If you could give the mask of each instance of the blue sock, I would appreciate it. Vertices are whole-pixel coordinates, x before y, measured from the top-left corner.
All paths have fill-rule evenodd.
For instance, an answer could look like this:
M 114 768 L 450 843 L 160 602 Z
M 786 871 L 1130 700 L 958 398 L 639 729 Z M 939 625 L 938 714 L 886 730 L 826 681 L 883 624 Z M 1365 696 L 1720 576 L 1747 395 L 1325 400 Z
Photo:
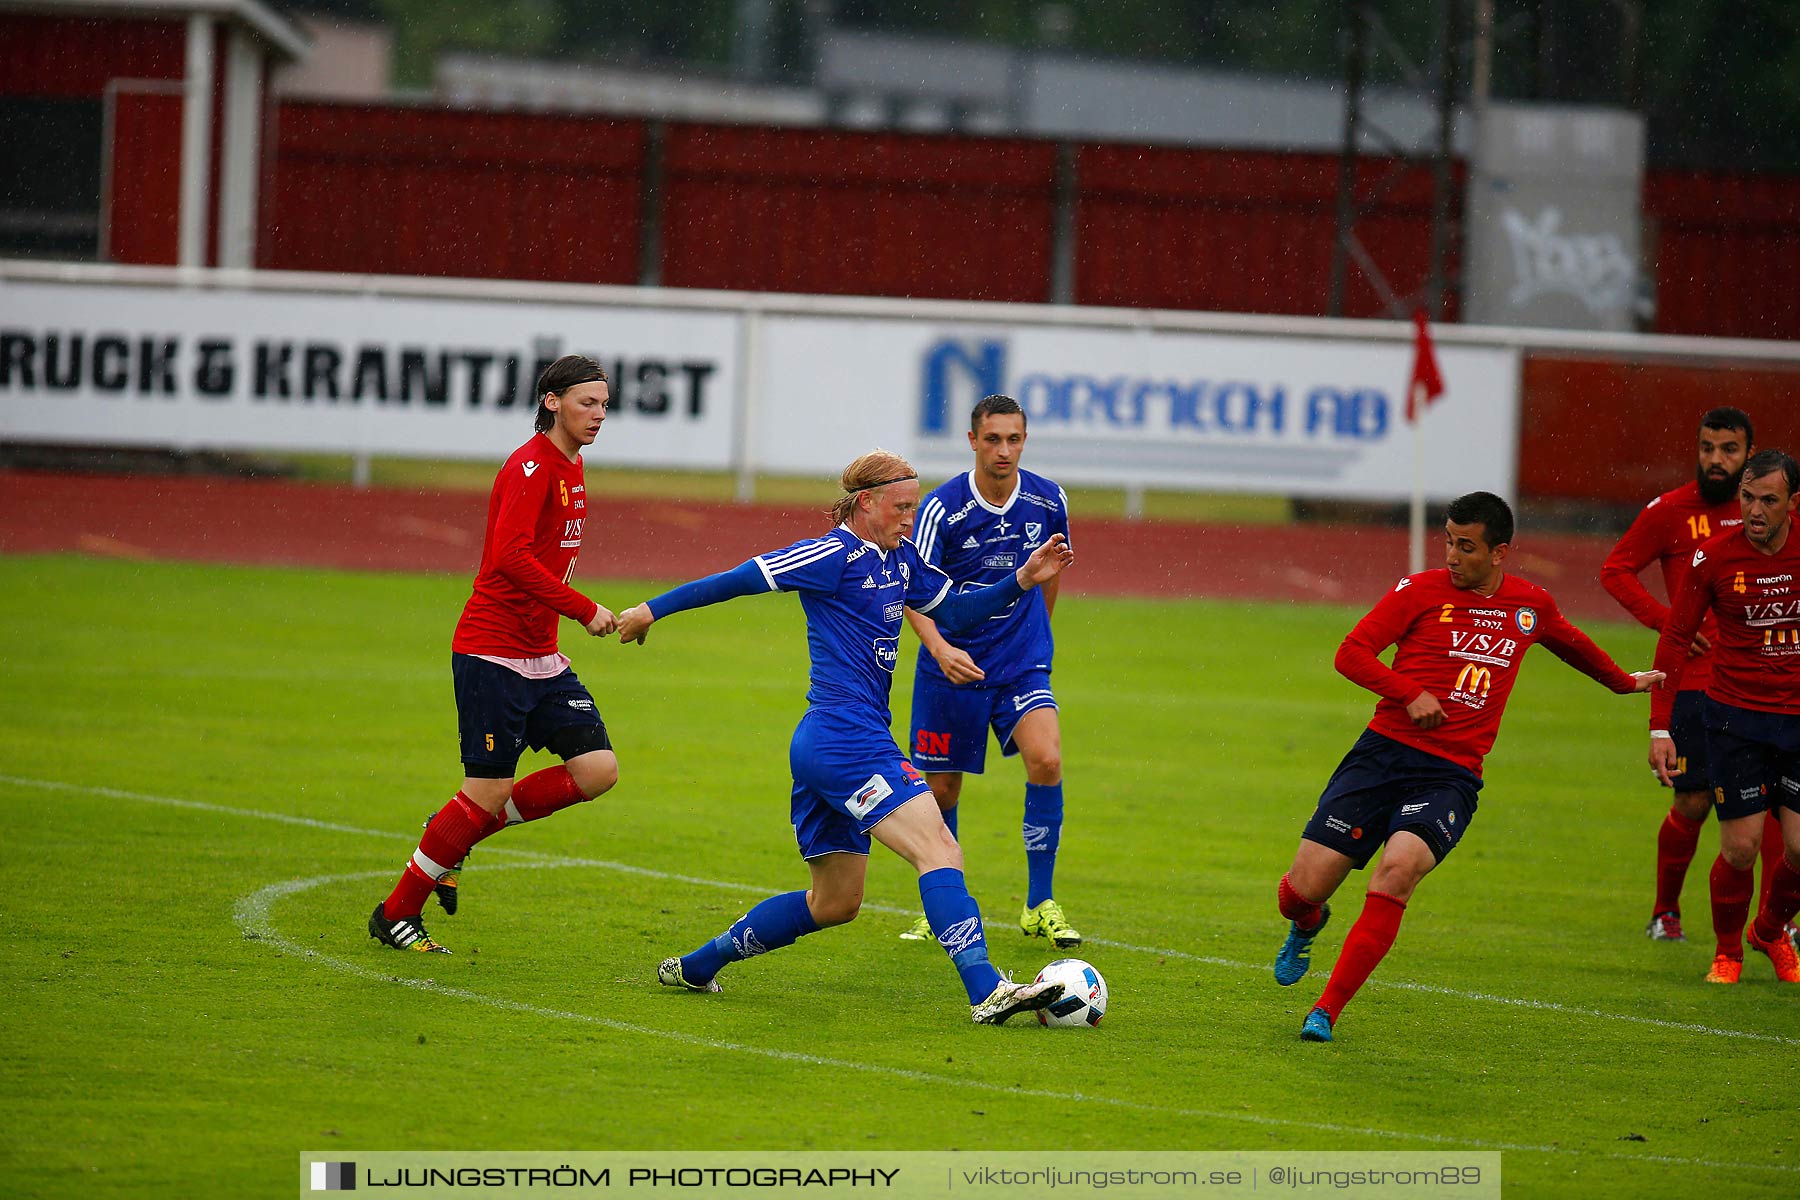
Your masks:
M 1054 869 L 1063 821 L 1063 797 L 1061 782 L 1050 785 L 1027 784 L 1025 790 L 1023 833 L 1028 869 L 1028 884 L 1027 907 L 1035 907 L 1044 900 L 1052 898 Z
M 947 827 L 953 838 L 958 837 L 958 806 L 953 806 L 946 810 L 941 810 L 941 815 Z
M 807 904 L 805 891 L 794 891 L 765 899 L 740 918 L 724 933 L 682 958 L 682 974 L 689 982 L 699 984 L 711 979 L 724 965 L 790 945 L 800 937 L 818 931 Z
M 924 873 L 919 878 L 919 888 L 926 916 L 940 944 L 950 956 L 967 990 L 971 1005 L 985 999 L 1000 981 L 1000 974 L 990 963 L 978 906 L 967 890 L 962 870 L 946 867 Z

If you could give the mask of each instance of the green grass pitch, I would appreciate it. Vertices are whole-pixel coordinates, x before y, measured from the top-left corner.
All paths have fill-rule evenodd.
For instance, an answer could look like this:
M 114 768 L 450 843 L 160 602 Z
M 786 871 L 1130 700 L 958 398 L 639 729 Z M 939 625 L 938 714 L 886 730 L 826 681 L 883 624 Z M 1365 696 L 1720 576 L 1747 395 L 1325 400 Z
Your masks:
M 1366 722 L 1372 701 L 1329 667 L 1353 609 L 1065 598 L 1057 613 L 1068 808 L 1057 890 L 1113 993 L 1100 1029 L 973 1028 L 953 971 L 935 947 L 896 940 L 918 898 L 907 867 L 878 849 L 861 919 L 725 973 L 723 996 L 678 994 L 654 984 L 655 962 L 716 933 L 762 894 L 805 886 L 787 823 L 787 737 L 804 704 L 805 638 L 793 598 L 751 599 L 659 623 L 642 649 L 562 634 L 619 747 L 623 781 L 608 797 L 487 842 L 464 877 L 463 913 L 430 923 L 455 957 L 402 956 L 368 940 L 363 921 L 458 778 L 447 642 L 467 580 L 52 558 L 0 558 L 0 913 L 0 1192 L 54 1195 L 289 1195 L 299 1149 L 1503 1149 L 1509 1186 L 1525 1195 L 1793 1195 L 1800 1190 L 1800 996 L 1754 955 L 1738 988 L 1705 987 L 1707 831 L 1686 894 L 1692 944 L 1645 940 L 1654 832 L 1667 803 L 1642 766 L 1644 699 L 1614 697 L 1541 651 L 1531 655 L 1502 731 L 1475 829 L 1412 903 L 1395 950 L 1346 1013 L 1333 1046 L 1303 1045 L 1295 1034 L 1360 902 L 1354 878 L 1306 982 L 1278 989 L 1266 969 L 1283 932 L 1273 892 L 1324 779 Z M 965 790 L 961 833 L 998 966 L 1028 976 L 1056 953 L 1019 935 L 1021 768 L 994 760 Z M 1591 631 L 1628 667 L 1648 666 L 1650 635 L 1620 624 Z M 591 587 L 617 609 L 650 594 L 642 583 Z M 910 643 L 894 688 L 902 723 L 910 693 Z

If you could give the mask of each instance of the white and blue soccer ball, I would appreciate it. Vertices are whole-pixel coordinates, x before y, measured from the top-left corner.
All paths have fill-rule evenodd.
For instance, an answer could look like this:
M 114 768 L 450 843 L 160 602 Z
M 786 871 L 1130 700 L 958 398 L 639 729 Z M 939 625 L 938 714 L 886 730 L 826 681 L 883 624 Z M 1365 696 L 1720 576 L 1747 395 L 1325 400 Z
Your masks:
M 1091 964 L 1079 959 L 1066 958 L 1050 962 L 1036 977 L 1038 981 L 1056 981 L 1064 984 L 1063 996 L 1053 1004 L 1036 1012 L 1040 1024 L 1047 1026 L 1092 1026 L 1099 1024 L 1108 1006 L 1108 990 L 1105 980 Z

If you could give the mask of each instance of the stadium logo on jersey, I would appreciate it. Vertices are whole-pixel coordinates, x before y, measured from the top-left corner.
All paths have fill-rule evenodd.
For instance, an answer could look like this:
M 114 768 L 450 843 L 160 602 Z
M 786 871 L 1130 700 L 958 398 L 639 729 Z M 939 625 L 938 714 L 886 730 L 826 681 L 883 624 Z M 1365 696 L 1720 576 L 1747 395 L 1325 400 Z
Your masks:
M 938 940 L 943 949 L 953 957 L 979 943 L 982 937 L 982 925 L 979 916 L 972 916 L 954 924 L 938 935 Z
M 1025 525 L 1026 535 L 1026 545 L 1035 546 L 1041 541 L 1043 530 L 1043 524 L 1029 522 Z
M 979 547 L 980 543 L 977 538 L 971 535 L 965 541 L 962 545 L 962 549 L 974 549 Z
M 1527 607 L 1521 607 L 1514 615 L 1515 623 L 1521 632 L 1528 635 L 1534 631 L 1538 622 L 1538 618 L 1534 609 Z
M 851 815 L 860 818 L 865 816 L 882 801 L 893 794 L 892 786 L 878 773 L 871 776 L 869 780 L 848 799 L 846 806 Z
M 873 646 L 875 657 L 879 665 L 891 674 L 896 669 L 898 650 L 898 636 L 873 639 Z

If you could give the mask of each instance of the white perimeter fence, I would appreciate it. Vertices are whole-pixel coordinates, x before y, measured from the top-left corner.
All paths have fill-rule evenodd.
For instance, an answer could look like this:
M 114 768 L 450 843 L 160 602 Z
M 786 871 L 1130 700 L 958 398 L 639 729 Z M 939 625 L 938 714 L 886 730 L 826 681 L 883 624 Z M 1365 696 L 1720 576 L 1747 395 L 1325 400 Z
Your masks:
M 613 408 L 590 464 L 735 471 L 746 500 L 759 472 L 833 477 L 854 456 L 878 444 L 906 455 L 930 476 L 967 468 L 967 411 L 986 393 L 1014 395 L 1029 414 L 1030 466 L 1067 483 L 1397 501 L 1410 494 L 1414 455 L 1403 412 L 1412 334 L 1406 323 L 597 286 L 0 261 L 0 441 L 265 451 L 498 460 L 529 435 L 535 377 L 545 362 L 574 351 L 598 358 L 614 381 Z M 1439 500 L 1479 487 L 1510 496 L 1516 489 L 1522 356 L 1536 348 L 1609 357 L 1800 364 L 1800 346 L 1778 343 L 1444 326 L 1434 330 L 1447 393 L 1422 422 L 1425 493 Z

